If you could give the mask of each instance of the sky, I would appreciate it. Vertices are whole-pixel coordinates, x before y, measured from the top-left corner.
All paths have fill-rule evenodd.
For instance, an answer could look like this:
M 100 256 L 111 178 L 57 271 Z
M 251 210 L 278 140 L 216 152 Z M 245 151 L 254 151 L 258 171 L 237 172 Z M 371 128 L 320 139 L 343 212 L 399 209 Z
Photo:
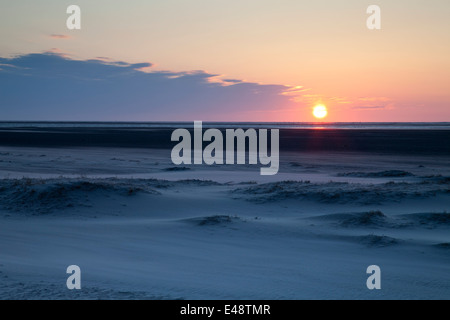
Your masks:
M 160 1 L 142 0 L 8 1 L 0 0 L 0 120 L 171 121 L 315 121 L 312 112 L 315 105 L 322 104 L 328 108 L 328 116 L 323 121 L 355 122 L 450 121 L 450 0 L 319 0 L 313 1 L 291 0 L 168 0 Z M 76 3 L 81 9 L 81 30 L 70 30 L 66 27 L 67 7 Z M 373 4 L 381 7 L 381 30 L 369 30 L 366 25 L 368 6 Z

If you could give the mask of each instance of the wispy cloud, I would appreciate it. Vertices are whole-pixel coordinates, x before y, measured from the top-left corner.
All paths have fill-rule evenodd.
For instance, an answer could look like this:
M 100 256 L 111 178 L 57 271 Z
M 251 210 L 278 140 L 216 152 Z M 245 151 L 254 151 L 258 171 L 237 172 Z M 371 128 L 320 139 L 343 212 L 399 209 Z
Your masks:
M 368 110 L 383 109 L 384 109 L 388 106 L 384 106 L 378 105 L 376 106 L 355 106 L 351 108 L 353 109 Z
M 69 35 L 57 34 L 50 34 L 49 37 L 55 39 L 70 39 L 71 37 Z
M 362 97 L 357 99 L 360 101 L 367 102 L 387 102 L 392 100 L 386 97 Z
M 354 103 L 354 107 L 353 105 L 352 109 L 359 110 L 373 110 L 392 109 L 394 106 L 392 99 L 385 97 L 359 97 Z

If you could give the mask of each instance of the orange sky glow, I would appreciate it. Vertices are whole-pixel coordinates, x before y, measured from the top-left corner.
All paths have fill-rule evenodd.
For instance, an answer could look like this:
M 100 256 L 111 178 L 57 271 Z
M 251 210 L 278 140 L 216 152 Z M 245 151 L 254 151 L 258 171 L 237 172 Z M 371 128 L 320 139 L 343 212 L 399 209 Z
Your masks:
M 8 57 L 20 54 L 58 50 L 75 59 L 90 59 L 101 57 L 133 63 L 150 62 L 155 64 L 145 72 L 166 70 L 175 71 L 203 70 L 219 75 L 218 79 L 235 79 L 255 83 L 284 85 L 287 89 L 282 93 L 290 99 L 283 105 L 274 105 L 272 110 L 245 112 L 221 116 L 216 120 L 293 121 L 380 122 L 427 121 L 450 121 L 450 20 L 448 16 L 450 5 L 448 0 L 421 1 L 417 0 L 377 1 L 382 11 L 382 30 L 368 30 L 366 8 L 372 2 L 359 0 L 337 1 L 333 0 L 305 1 L 283 0 L 277 1 L 261 0 L 223 1 L 195 0 L 141 1 L 121 2 L 80 0 L 76 2 L 82 9 L 82 30 L 69 31 L 65 26 L 65 4 L 55 5 L 49 1 L 31 2 L 25 7 L 20 2 L 3 5 L 0 23 L 0 56 Z M 328 112 L 326 119 L 316 119 L 313 114 L 313 108 L 318 104 L 326 105 Z

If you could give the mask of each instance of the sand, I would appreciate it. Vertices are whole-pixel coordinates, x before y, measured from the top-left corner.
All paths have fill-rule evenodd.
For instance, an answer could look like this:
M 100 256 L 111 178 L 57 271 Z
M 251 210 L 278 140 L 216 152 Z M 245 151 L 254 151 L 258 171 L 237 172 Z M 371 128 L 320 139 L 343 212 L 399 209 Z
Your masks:
M 45 130 L 44 137 L 31 130 L 0 132 L 0 299 L 450 299 L 450 293 L 450 200 L 450 173 L 448 147 L 440 139 L 449 133 L 427 132 L 401 135 L 377 131 L 377 140 L 368 132 L 345 131 L 337 139 L 374 142 L 363 151 L 354 142 L 350 151 L 324 147 L 331 132 L 307 133 L 322 136 L 315 141 L 322 147 L 291 149 L 300 141 L 312 141 L 297 133 L 282 134 L 282 148 L 280 171 L 276 176 L 260 176 L 258 166 L 201 166 L 175 167 L 170 160 L 170 147 L 161 139 L 168 133 L 158 131 L 148 143 L 155 148 L 144 147 L 148 131 L 130 130 L 125 134 L 102 133 L 97 129 L 88 132 L 71 129 L 66 135 Z M 77 264 L 82 270 L 82 291 L 66 289 L 66 267 Z M 368 290 L 366 268 L 371 265 L 379 265 L 382 272 L 382 290 Z M 399 141 L 416 141 L 394 148 L 392 135 Z

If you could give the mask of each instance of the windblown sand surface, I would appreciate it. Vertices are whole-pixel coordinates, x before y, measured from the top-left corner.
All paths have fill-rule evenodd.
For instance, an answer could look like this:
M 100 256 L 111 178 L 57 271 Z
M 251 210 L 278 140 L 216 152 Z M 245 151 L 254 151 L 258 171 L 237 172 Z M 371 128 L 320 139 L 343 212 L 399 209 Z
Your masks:
M 65 146 L 58 148 L 23 146 L 2 146 L 0 153 L 0 299 L 346 299 L 450 299 L 450 169 L 448 155 L 400 155 L 351 152 L 282 152 L 280 174 L 270 177 L 259 175 L 259 166 L 201 166 L 175 167 L 170 160 L 170 149 L 160 149 Z M 366 267 L 376 264 L 382 269 L 382 290 L 372 292 L 366 288 Z M 75 264 L 82 269 L 82 291 L 69 291 L 66 287 L 66 267 Z

